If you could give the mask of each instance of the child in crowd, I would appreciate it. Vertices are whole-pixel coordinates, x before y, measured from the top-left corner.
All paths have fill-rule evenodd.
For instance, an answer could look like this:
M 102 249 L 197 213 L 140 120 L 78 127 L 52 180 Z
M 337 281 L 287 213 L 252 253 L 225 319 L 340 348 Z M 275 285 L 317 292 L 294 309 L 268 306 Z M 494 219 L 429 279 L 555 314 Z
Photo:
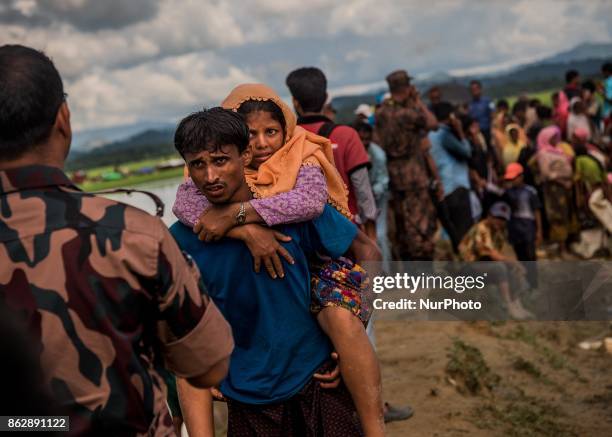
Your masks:
M 541 203 L 535 188 L 524 183 L 524 169 L 520 163 L 512 163 L 507 166 L 504 176 L 504 180 L 509 186 L 504 195 L 506 202 L 511 206 L 511 217 L 508 223 L 508 236 L 516 254 L 518 260 L 523 261 L 527 271 L 529 283 L 534 289 L 537 285 L 537 271 L 533 262 L 536 261 L 536 247 L 542 243 Z

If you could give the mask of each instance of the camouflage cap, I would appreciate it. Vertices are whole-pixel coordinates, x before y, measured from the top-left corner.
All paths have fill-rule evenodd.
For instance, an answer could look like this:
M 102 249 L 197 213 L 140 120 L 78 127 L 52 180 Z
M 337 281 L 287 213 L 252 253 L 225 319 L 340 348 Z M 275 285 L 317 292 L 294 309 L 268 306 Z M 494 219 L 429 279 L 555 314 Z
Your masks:
M 410 86 L 410 82 L 413 77 L 409 76 L 406 70 L 397 70 L 392 72 L 386 76 L 386 80 L 388 84 L 390 90 L 395 90 L 400 89 L 407 86 Z

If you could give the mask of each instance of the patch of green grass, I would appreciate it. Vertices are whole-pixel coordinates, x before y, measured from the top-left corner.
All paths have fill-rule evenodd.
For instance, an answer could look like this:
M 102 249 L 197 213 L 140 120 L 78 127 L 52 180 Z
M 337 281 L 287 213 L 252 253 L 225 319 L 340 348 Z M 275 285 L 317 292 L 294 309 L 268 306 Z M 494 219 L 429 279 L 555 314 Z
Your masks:
M 582 377 L 577 369 L 570 364 L 564 356 L 556 352 L 545 345 L 538 341 L 534 333 L 526 328 L 522 325 L 519 325 L 505 338 L 513 340 L 521 341 L 531 346 L 535 350 L 542 355 L 550 367 L 556 370 L 560 370 L 565 369 L 572 373 L 580 382 L 587 382 L 587 380 Z
M 547 106 L 552 107 L 552 94 L 560 90 L 557 89 L 550 89 L 532 93 L 526 93 L 530 99 L 538 98 L 542 104 Z M 509 96 L 504 99 L 508 101 L 510 108 L 517 101 L 519 96 Z
M 515 437 L 547 436 L 554 437 L 572 437 L 577 435 L 571 427 L 561 422 L 560 418 L 563 417 L 563 413 L 558 407 L 547 404 L 535 398 L 525 396 L 520 400 L 501 405 L 492 403 L 476 408 L 471 420 L 478 428 L 491 430 L 504 429 L 504 435 Z
M 498 327 L 505 326 L 507 323 L 507 321 L 503 320 L 493 320 L 495 321 L 491 321 L 491 326 L 494 327 Z
M 183 167 L 159 171 L 149 174 L 131 175 L 119 180 L 110 181 L 86 182 L 79 187 L 86 191 L 97 191 L 115 188 L 136 186 L 137 185 L 166 179 L 177 178 L 183 175 Z
M 474 395 L 479 393 L 485 388 L 491 390 L 500 380 L 499 376 L 493 373 L 486 363 L 479 349 L 473 346 L 467 344 L 458 339 L 454 339 L 452 349 L 448 355 L 449 359 L 446 369 L 447 374 L 463 385 L 458 388 L 460 392 L 465 390 Z
M 154 158 L 135 161 L 119 165 L 120 169 L 126 169 L 132 172 L 145 167 L 154 167 L 158 164 L 167 160 L 177 158 L 174 154 L 169 156 L 160 158 Z M 104 173 L 114 171 L 116 167 L 111 165 L 107 166 L 103 166 L 85 170 L 89 178 L 92 178 L 100 176 Z
M 518 371 L 526 373 L 536 378 L 542 378 L 542 372 L 537 368 L 537 366 L 521 357 L 517 357 L 513 363 L 513 368 Z
M 565 388 L 551 380 L 545 375 L 542 372 L 535 364 L 521 357 L 517 357 L 512 364 L 513 369 L 520 372 L 526 373 L 542 383 L 555 388 L 558 392 L 565 393 Z
M 537 344 L 537 340 L 533 332 L 527 329 L 522 325 L 518 325 L 506 338 L 513 340 L 521 341 L 533 346 Z

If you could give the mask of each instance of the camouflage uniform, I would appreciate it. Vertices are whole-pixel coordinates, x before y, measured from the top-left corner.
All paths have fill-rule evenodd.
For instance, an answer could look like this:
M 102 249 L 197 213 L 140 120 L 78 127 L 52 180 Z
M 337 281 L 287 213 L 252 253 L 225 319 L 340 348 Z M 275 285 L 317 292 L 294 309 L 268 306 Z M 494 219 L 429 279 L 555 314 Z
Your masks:
M 200 376 L 216 363 L 230 355 L 233 343 L 229 326 L 205 293 L 196 267 L 185 259 L 171 235 L 159 219 L 133 207 L 79 191 L 59 168 L 30 166 L 0 172 L 0 303 L 22 316 L 40 354 L 41 364 L 54 396 L 69 415 L 71 435 L 175 435 L 165 402 L 165 386 L 158 371 L 164 359 L 167 368 L 181 377 Z
M 390 204 L 395 224 L 395 236 L 392 240 L 394 256 L 402 260 L 425 259 L 432 259 L 434 251 L 434 237 L 437 227 L 436 210 L 429 192 L 431 178 L 427 170 L 425 156 L 429 152 L 420 147 L 426 133 L 426 122 L 424 114 L 416 107 L 401 105 L 391 99 L 386 99 L 376 113 L 376 126 L 379 143 L 386 153 L 389 176 L 389 186 L 392 197 Z

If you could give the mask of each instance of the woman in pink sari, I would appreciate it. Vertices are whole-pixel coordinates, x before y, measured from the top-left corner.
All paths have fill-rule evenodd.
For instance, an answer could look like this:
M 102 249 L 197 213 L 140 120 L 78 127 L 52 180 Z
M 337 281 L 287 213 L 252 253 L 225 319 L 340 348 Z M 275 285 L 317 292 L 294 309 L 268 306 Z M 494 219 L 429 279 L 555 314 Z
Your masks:
M 536 155 L 538 174 L 543 187 L 545 212 L 549 225 L 549 239 L 559 245 L 560 254 L 563 258 L 566 253 L 566 242 L 570 234 L 576 231 L 577 224 L 573 202 L 572 189 L 572 179 L 573 171 L 572 167 L 573 153 L 571 146 L 561 141 L 561 130 L 555 125 L 544 128 L 538 135 L 537 140 L 538 149 Z
M 561 135 L 565 135 L 567 127 L 567 123 L 569 114 L 569 101 L 564 91 L 560 91 L 552 95 L 553 109 L 553 119 L 556 125 L 559 126 Z

